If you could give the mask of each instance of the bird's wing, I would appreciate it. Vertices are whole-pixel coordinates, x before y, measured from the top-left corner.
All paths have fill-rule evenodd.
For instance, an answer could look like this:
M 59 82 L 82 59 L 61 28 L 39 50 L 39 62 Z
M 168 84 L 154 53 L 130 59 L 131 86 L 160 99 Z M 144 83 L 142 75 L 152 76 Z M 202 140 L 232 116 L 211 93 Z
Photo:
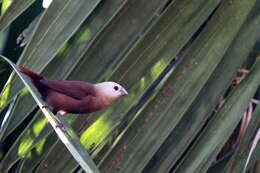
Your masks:
M 41 83 L 48 88 L 52 90 L 54 90 L 63 94 L 71 97 L 77 99 L 82 99 L 86 97 L 91 95 L 93 96 L 96 94 L 95 91 L 93 84 L 85 82 L 78 81 L 60 80 L 55 80 L 44 78 L 39 82 Z

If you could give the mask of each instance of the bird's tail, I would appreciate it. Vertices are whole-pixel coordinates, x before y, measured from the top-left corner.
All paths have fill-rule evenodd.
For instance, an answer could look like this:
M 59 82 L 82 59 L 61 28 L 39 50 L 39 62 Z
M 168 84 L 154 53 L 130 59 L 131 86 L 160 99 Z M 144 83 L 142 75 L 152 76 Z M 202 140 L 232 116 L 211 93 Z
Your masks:
M 34 72 L 30 70 L 25 67 L 21 66 L 19 66 L 19 70 L 23 73 L 30 77 L 33 81 L 38 81 L 42 79 L 43 77 Z

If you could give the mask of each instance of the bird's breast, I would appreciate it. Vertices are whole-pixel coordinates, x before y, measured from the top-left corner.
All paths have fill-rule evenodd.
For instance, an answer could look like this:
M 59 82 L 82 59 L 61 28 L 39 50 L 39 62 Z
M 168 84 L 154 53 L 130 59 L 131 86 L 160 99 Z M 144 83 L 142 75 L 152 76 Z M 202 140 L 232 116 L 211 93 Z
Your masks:
M 111 102 L 110 100 L 97 97 L 93 97 L 89 99 L 88 97 L 85 102 L 82 104 L 84 104 L 83 109 L 85 108 L 88 112 L 94 112 L 102 109 L 109 105 Z
M 50 91 L 48 94 L 47 98 L 46 96 L 46 101 L 53 109 L 53 113 L 55 113 L 61 110 L 65 111 L 68 113 L 76 113 L 74 114 L 88 113 L 95 112 L 102 109 L 111 103 L 112 101 L 108 99 L 105 99 L 101 97 L 92 96 L 88 96 L 82 99 L 76 99 L 63 94 L 58 92 Z

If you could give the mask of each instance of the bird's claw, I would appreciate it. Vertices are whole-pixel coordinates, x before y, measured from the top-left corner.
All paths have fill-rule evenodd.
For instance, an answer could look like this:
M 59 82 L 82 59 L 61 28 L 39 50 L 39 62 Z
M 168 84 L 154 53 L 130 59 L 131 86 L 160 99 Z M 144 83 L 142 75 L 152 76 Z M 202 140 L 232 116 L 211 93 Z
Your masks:
M 56 126 L 56 128 L 58 128 L 64 132 L 66 132 L 66 128 L 65 128 L 64 124 L 63 124 L 59 122 Z
M 49 106 L 48 105 L 44 105 L 43 104 L 42 109 L 45 108 L 49 108 Z
M 66 127 L 66 123 L 62 118 L 60 114 L 57 114 L 55 117 L 55 118 L 57 121 L 56 129 L 57 128 L 58 128 L 62 130 L 64 132 L 66 132 L 66 128 L 64 127 Z

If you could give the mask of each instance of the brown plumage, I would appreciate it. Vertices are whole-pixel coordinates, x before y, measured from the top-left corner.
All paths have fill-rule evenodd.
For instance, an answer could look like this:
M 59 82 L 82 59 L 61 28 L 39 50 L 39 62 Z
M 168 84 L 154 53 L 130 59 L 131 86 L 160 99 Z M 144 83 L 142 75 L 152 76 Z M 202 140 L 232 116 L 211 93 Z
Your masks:
M 105 82 L 94 84 L 89 83 L 80 81 L 60 80 L 56 80 L 47 78 L 39 75 L 24 67 L 19 66 L 20 71 L 30 77 L 33 83 L 38 90 L 42 97 L 54 114 L 58 113 L 78 113 L 76 114 L 84 113 L 88 113 L 97 111 L 107 106 L 113 101 L 117 99 L 121 96 L 127 94 L 127 91 L 120 85 L 114 82 Z

